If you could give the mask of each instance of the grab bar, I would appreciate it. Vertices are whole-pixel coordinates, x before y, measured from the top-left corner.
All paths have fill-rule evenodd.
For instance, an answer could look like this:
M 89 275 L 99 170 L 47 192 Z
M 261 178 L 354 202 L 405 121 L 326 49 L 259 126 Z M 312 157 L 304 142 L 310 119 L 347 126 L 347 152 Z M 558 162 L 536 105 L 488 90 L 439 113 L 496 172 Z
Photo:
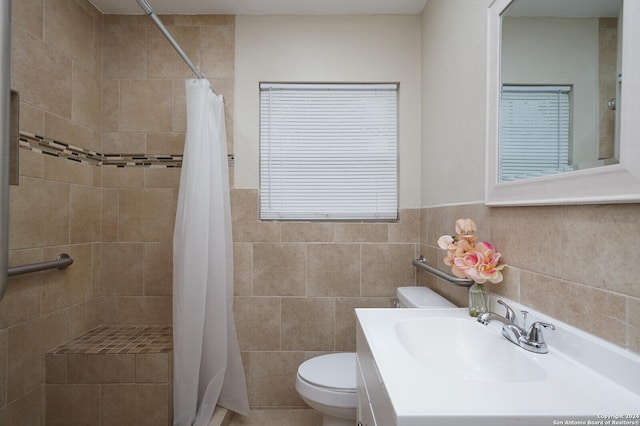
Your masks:
M 437 277 L 445 280 L 453 284 L 458 286 L 469 287 L 473 285 L 474 281 L 470 279 L 460 278 L 452 275 L 446 272 L 440 270 L 432 266 L 427 263 L 425 258 L 422 254 L 418 259 L 414 259 L 412 262 L 413 266 L 423 270 Z
M 38 263 L 12 267 L 8 269 L 8 275 L 9 277 L 35 272 L 42 271 L 55 268 L 59 269 L 63 269 L 68 267 L 73 263 L 73 259 L 66 253 L 63 253 L 58 256 L 56 260 Z

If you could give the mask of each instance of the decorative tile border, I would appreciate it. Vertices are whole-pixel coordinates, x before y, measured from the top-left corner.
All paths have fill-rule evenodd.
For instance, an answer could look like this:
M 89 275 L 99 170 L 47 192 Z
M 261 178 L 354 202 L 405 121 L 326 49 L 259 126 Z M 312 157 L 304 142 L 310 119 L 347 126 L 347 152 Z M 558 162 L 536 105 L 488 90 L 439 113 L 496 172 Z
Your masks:
M 152 167 L 175 168 L 181 168 L 183 155 L 159 155 L 137 154 L 128 155 L 120 154 L 102 154 L 102 166 L 129 167 Z
M 40 153 L 70 160 L 75 162 L 104 167 L 148 167 L 177 168 L 181 167 L 183 155 L 168 155 L 162 154 L 158 155 L 142 154 L 104 154 L 71 145 L 63 142 L 26 132 L 21 130 L 19 140 L 20 148 Z

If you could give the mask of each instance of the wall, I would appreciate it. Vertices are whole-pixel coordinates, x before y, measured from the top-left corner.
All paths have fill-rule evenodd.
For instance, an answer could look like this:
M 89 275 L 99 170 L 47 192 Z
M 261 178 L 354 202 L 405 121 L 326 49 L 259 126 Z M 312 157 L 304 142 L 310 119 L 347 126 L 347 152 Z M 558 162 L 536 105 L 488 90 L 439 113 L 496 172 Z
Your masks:
M 616 111 L 611 111 L 608 107 L 608 101 L 616 97 L 618 68 L 618 46 L 620 42 L 618 35 L 618 18 L 599 18 L 599 73 L 598 71 L 599 82 L 598 114 L 599 120 L 599 159 L 605 159 L 614 158 L 617 151 L 615 147 L 616 133 L 620 130 L 616 128 Z
M 100 294 L 116 300 L 116 323 L 156 325 L 172 323 L 172 240 L 180 173 L 179 168 L 145 167 L 102 167 L 103 204 L 102 215 L 102 260 L 99 271 L 101 283 Z M 107 15 L 104 19 L 103 127 L 102 150 L 106 153 L 157 155 L 182 155 L 186 126 L 185 92 L 184 79 L 194 78 L 191 71 L 147 15 L 129 16 Z M 234 17 L 179 15 L 160 18 L 195 64 L 199 66 L 216 90 L 225 97 L 228 118 L 233 107 L 233 85 Z M 232 148 L 231 131 L 227 140 Z
M 421 207 L 446 204 L 481 202 L 484 197 L 484 125 L 486 113 L 484 95 L 486 83 L 485 59 L 486 51 L 486 28 L 485 18 L 488 1 L 480 0 L 454 0 L 450 2 L 429 0 L 422 14 L 421 57 L 421 151 Z
M 99 263 L 100 237 L 101 176 L 98 167 L 20 149 L 20 185 L 10 187 L 10 266 L 55 259 L 59 253 L 67 252 L 74 258 L 75 264 L 62 272 L 53 271 L 10 278 L 6 295 L 0 306 L 0 425 L 37 425 L 44 421 L 40 408 L 44 393 L 41 389 L 45 376 L 45 351 L 112 318 L 113 306 L 96 297 L 96 277 L 93 269 Z M 102 16 L 86 1 L 47 0 L 45 9 L 43 0 L 13 1 L 12 9 L 12 87 L 21 93 L 20 121 L 22 130 L 40 135 L 45 135 L 83 148 L 100 149 L 100 108 L 102 64 Z
M 489 208 L 478 202 L 483 198 L 484 167 L 486 15 L 489 0 L 429 0 L 423 13 L 422 58 L 425 65 L 423 76 L 422 147 L 423 163 L 421 225 L 421 251 L 445 268 L 442 262 L 443 253 L 436 248 L 435 242 L 439 235 L 452 233 L 455 219 L 459 217 L 473 217 L 478 224 L 479 238 L 491 241 L 503 254 L 507 266 L 503 283 L 491 287 L 495 292 L 636 352 L 640 352 L 640 287 L 637 282 L 640 266 L 636 258 L 640 233 L 640 204 L 588 206 L 509 207 Z M 420 273 L 420 282 L 436 289 L 461 304 L 466 304 L 466 291 L 436 281 Z M 434 96 L 439 87 L 445 87 L 453 81 L 463 86 L 445 98 Z M 451 126 L 452 110 L 458 111 L 456 117 L 470 117 L 461 125 Z M 428 66 L 446 61 L 445 66 Z M 443 27 L 443 21 L 450 28 L 447 32 Z M 467 31 L 455 31 L 463 26 Z
M 399 191 L 400 207 L 415 208 L 419 206 L 419 185 L 420 165 L 416 154 L 419 150 L 419 71 L 419 18 L 415 16 L 238 16 L 237 21 L 235 132 L 236 166 L 236 188 L 259 188 L 259 95 L 258 86 L 260 82 L 396 82 L 400 83 L 399 106 Z
M 422 17 L 238 17 L 237 27 L 229 17 L 162 17 L 185 49 L 226 99 L 228 140 L 237 158 L 236 188 L 232 191 L 236 285 L 235 305 L 238 330 L 253 406 L 302 406 L 291 380 L 300 361 L 321 352 L 355 349 L 353 307 L 388 306 L 397 286 L 416 283 L 415 269 L 409 263 L 420 251 L 436 261 L 443 256 L 433 244 L 438 235 L 451 232 L 456 217 L 473 217 L 479 225 L 480 236 L 495 243 L 509 264 L 504 281 L 494 291 L 640 352 L 640 289 L 635 280 L 640 271 L 635 255 L 640 234 L 639 205 L 491 208 L 482 206 L 484 174 L 486 0 L 429 0 Z M 70 269 L 12 278 L 5 300 L 0 305 L 0 424 L 40 424 L 41 385 L 44 381 L 44 351 L 101 323 L 166 323 L 170 321 L 170 242 L 177 183 L 177 171 L 129 167 L 109 170 L 22 150 L 21 187 L 11 188 L 11 265 L 48 259 L 65 250 L 77 260 Z M 26 0 L 13 3 L 13 86 L 22 93 L 21 129 L 106 153 L 180 154 L 185 126 L 182 79 L 192 76 L 163 38 L 144 17 L 102 16 L 82 0 Z M 401 219 L 399 223 L 260 223 L 257 218 L 257 83 L 262 80 L 400 81 L 401 87 Z M 419 280 L 464 305 L 467 293 L 420 275 Z
M 599 158 L 599 119 L 598 110 L 599 66 L 599 20 L 595 18 L 574 19 L 510 17 L 503 22 L 503 51 L 502 80 L 503 84 L 529 84 L 572 85 L 572 119 L 571 134 L 572 146 L 570 164 L 593 162 Z
M 260 17 L 238 16 L 237 20 L 235 137 L 236 171 L 232 201 L 235 268 L 235 313 L 239 340 L 248 380 L 250 404 L 254 406 L 305 406 L 295 390 L 295 375 L 299 364 L 308 358 L 324 352 L 355 350 L 355 307 L 389 307 L 397 286 L 416 284 L 415 268 L 410 263 L 416 257 L 419 228 L 419 147 L 419 18 L 415 16 Z M 259 222 L 258 217 L 258 85 L 260 81 L 277 81 L 400 82 L 399 124 L 400 198 L 400 223 L 280 222 Z
M 184 103 L 184 79 L 193 75 L 150 20 L 144 16 L 103 16 L 85 0 L 23 0 L 13 3 L 12 28 L 12 87 L 21 93 L 20 130 L 73 145 L 82 151 L 122 156 L 120 167 L 88 161 L 77 162 L 21 148 L 21 184 L 10 189 L 10 266 L 54 259 L 58 253 L 69 252 L 75 263 L 65 271 L 52 271 L 11 278 L 5 298 L 0 304 L 0 424 L 23 425 L 43 424 L 45 352 L 101 324 L 151 325 L 171 323 L 172 288 L 171 241 L 180 170 L 175 168 L 138 166 L 130 157 L 128 164 L 121 164 L 133 153 L 151 163 L 154 157 L 182 154 L 186 119 Z M 226 100 L 230 147 L 232 140 L 235 17 L 208 16 L 162 16 L 164 22 Z

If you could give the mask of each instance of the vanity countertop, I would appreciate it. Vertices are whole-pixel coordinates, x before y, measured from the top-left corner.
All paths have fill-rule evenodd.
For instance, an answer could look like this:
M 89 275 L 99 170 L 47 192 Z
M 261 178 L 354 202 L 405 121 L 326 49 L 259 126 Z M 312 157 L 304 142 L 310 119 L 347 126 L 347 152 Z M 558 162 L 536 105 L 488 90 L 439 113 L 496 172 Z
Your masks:
M 468 309 L 438 310 L 410 309 L 356 309 L 360 339 L 364 338 L 371 353 L 397 426 L 423 426 L 428 418 L 437 425 L 459 424 L 460 420 L 472 421 L 474 425 L 506 425 L 601 424 L 640 425 L 640 356 L 605 341 L 547 317 L 530 315 L 532 320 L 540 319 L 556 324 L 556 331 L 544 331 L 549 347 L 549 354 L 538 354 L 526 351 L 507 341 L 501 334 L 501 324 L 495 323 L 484 326 L 468 315 Z

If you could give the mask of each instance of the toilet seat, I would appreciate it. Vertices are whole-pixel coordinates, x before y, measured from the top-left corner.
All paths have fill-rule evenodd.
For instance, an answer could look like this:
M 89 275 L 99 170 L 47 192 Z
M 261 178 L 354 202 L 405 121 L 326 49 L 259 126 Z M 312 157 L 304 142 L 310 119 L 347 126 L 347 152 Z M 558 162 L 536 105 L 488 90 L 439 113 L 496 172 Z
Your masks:
M 298 369 L 298 374 L 302 379 L 311 384 L 327 389 L 344 392 L 356 392 L 356 379 L 355 375 L 356 367 L 356 353 L 333 353 L 312 358 L 301 364 Z
M 304 399 L 327 406 L 345 408 L 353 408 L 357 407 L 356 368 L 356 353 L 333 353 L 312 358 L 299 365 L 296 383 L 296 389 Z

